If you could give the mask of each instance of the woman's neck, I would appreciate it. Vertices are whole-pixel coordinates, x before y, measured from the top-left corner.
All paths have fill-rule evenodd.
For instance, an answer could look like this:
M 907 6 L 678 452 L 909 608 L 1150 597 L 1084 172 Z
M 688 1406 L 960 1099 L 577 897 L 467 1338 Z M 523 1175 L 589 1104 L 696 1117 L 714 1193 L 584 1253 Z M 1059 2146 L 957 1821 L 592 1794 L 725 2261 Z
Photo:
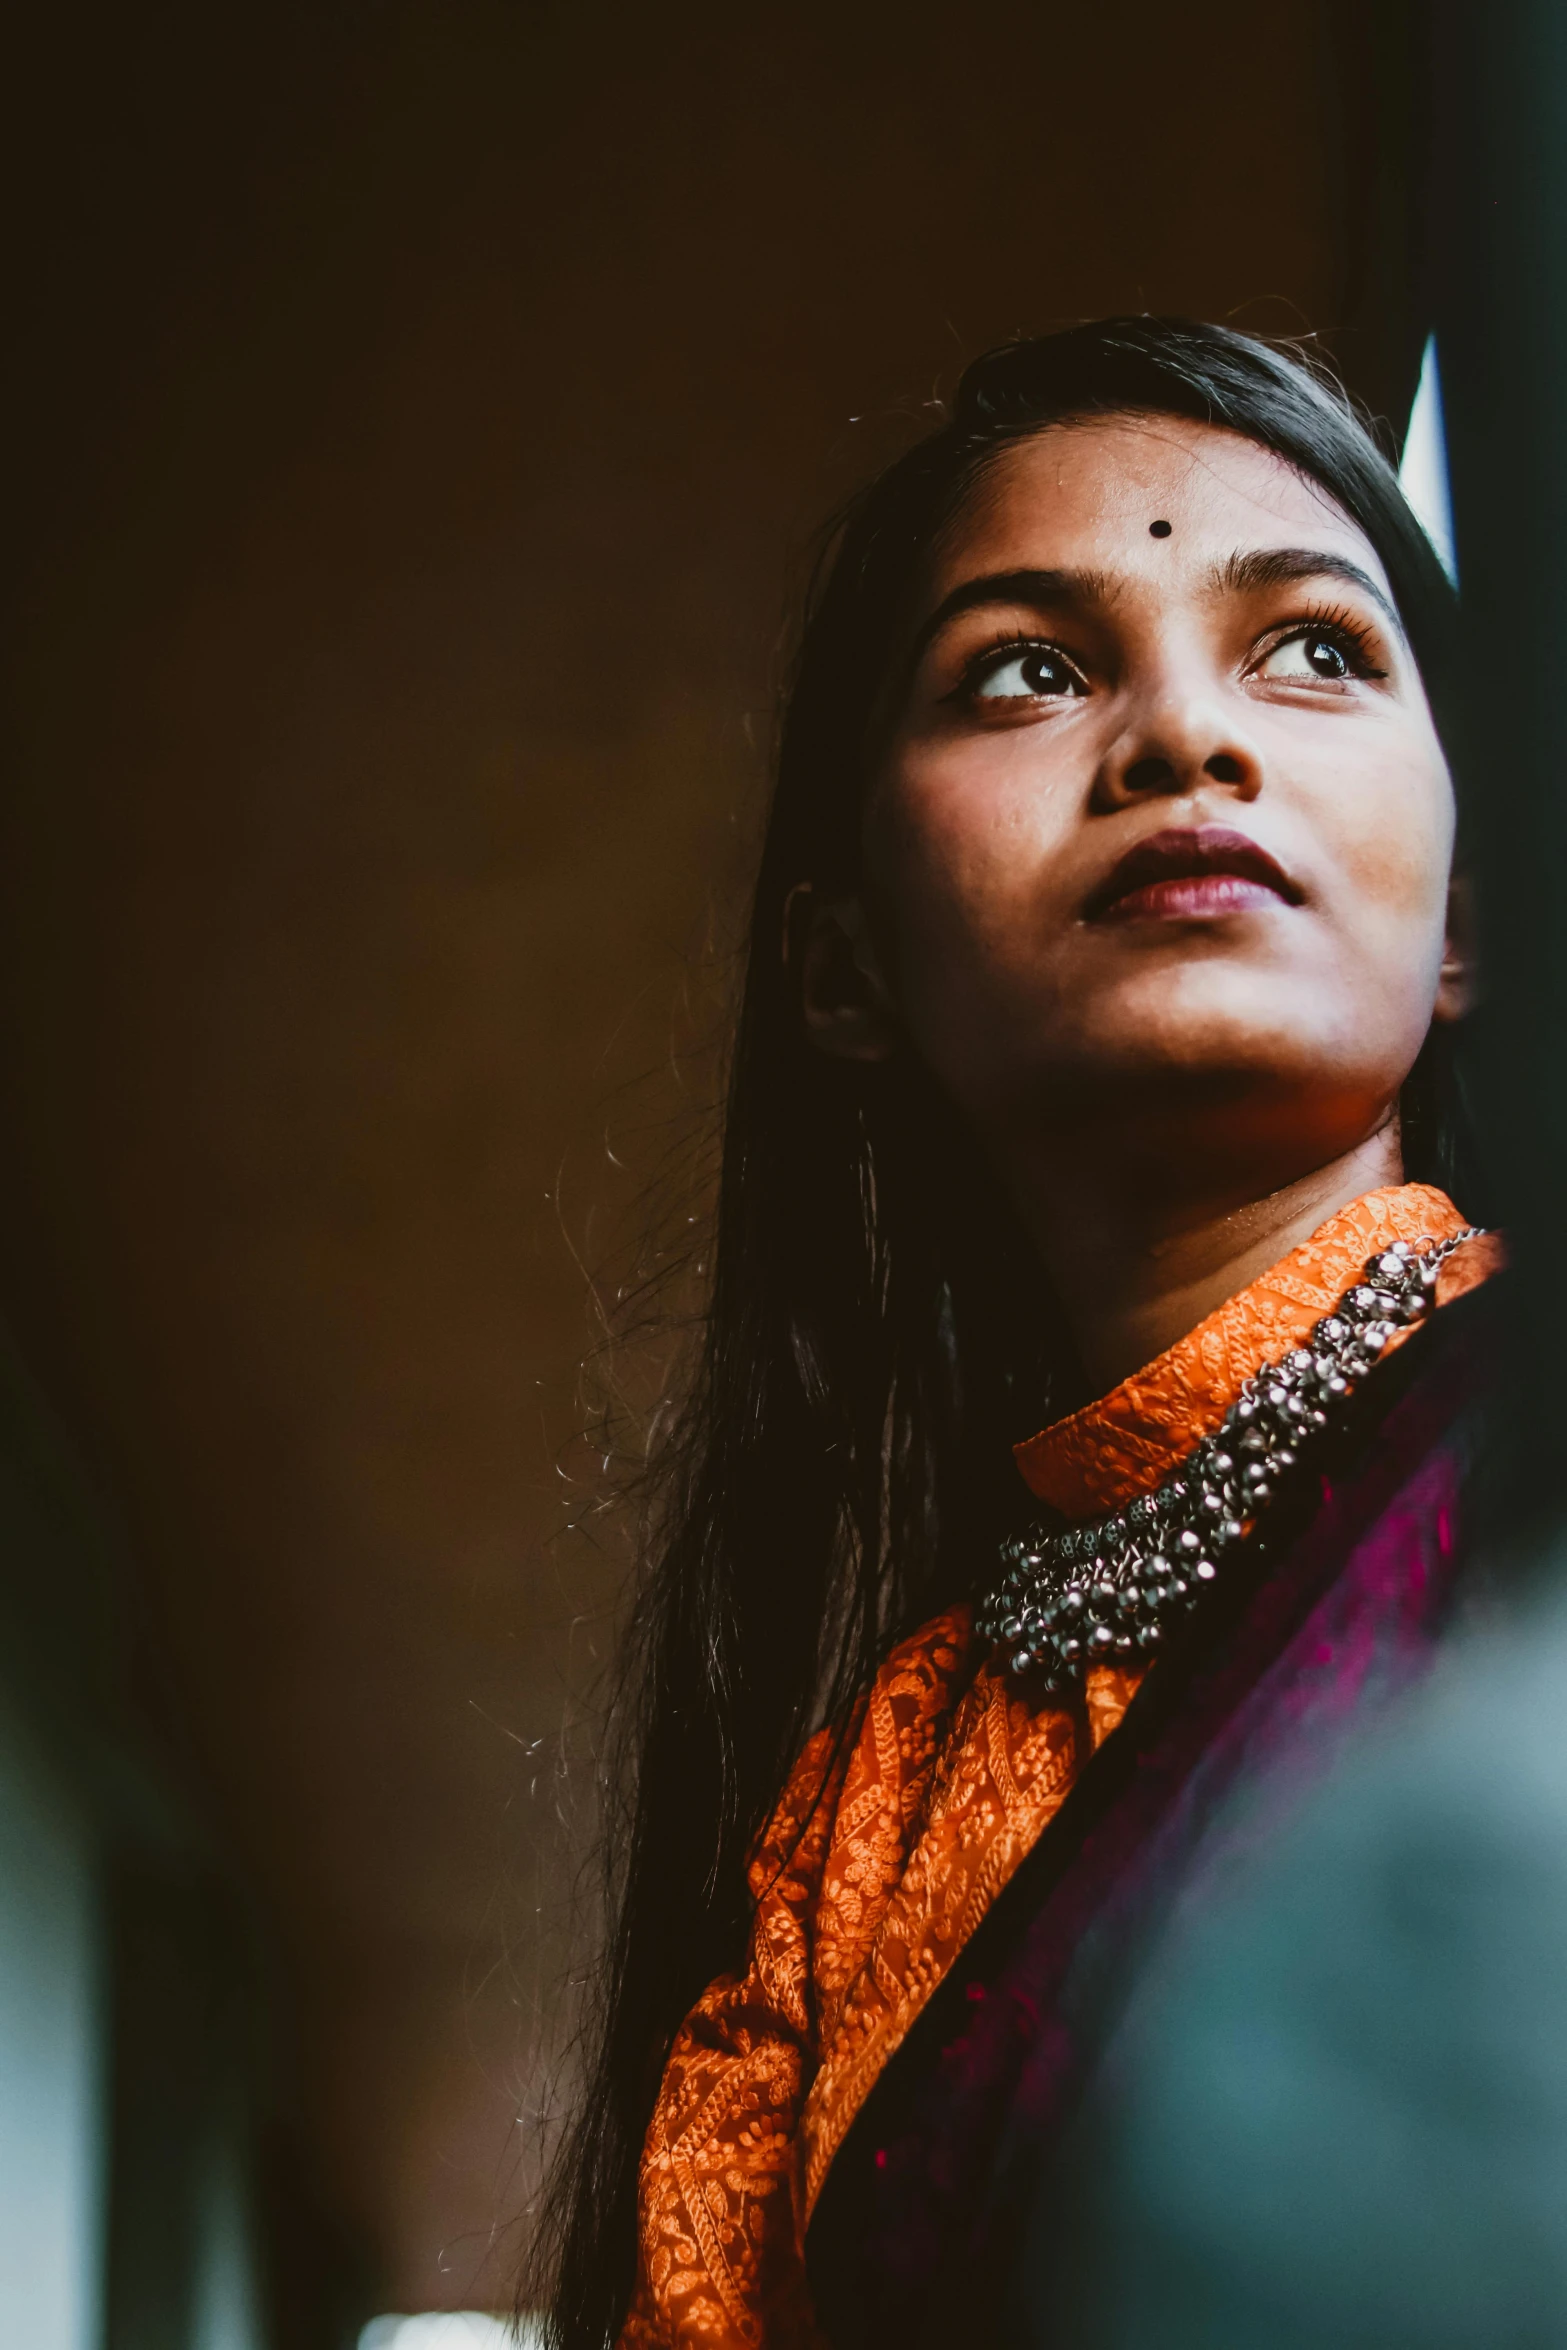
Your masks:
M 1072 1325 L 1083 1365 L 1095 1392 L 1105 1392 L 1181 1338 L 1208 1314 L 1264 1273 L 1342 1208 L 1370 1191 L 1403 1181 L 1400 1135 L 1396 1115 L 1354 1148 L 1258 1198 L 1237 1201 L 1235 1196 L 1174 1198 L 1168 1185 L 1153 1181 L 1132 1188 L 1107 1180 L 1097 1154 L 1084 1154 L 1072 1172 L 1048 1183 L 1049 1205 L 1033 1235 Z

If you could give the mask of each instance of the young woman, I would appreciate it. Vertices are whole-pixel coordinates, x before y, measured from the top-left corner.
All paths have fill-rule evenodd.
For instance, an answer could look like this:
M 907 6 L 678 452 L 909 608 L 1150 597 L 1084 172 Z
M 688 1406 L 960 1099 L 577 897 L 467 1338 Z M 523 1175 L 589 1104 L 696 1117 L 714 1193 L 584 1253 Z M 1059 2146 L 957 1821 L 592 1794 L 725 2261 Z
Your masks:
M 844 521 L 810 615 L 786 718 L 733 1067 L 710 1312 L 636 1621 L 639 1744 L 599 2067 L 564 2181 L 556 2339 L 577 2347 L 982 2341 L 999 2330 L 1016 2225 L 1148 1917 L 1192 1867 L 1223 1797 L 1303 1732 L 1314 1747 L 1421 1662 L 1451 1586 L 1485 1315 L 1477 1297 L 1496 1244 L 1471 1232 L 1447 1044 L 1471 987 L 1438 696 L 1456 655 L 1451 592 L 1385 461 L 1334 387 L 1269 346 L 1211 326 L 1133 318 L 1007 347 L 968 370 L 949 421 L 872 486 Z

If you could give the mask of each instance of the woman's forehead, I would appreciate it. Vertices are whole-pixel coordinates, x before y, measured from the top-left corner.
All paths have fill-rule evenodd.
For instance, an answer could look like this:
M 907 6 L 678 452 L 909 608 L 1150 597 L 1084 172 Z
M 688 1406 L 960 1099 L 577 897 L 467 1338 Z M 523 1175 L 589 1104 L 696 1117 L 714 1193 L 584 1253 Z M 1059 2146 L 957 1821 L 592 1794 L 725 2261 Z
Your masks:
M 1037 570 L 1136 572 L 1156 582 L 1224 562 L 1234 553 L 1273 546 L 1318 547 L 1350 557 L 1385 586 L 1383 565 L 1363 533 L 1322 487 L 1262 445 L 1224 429 L 1164 415 L 1129 415 L 1051 426 L 1002 450 L 985 468 L 936 547 L 929 583 L 933 603 L 974 573 Z

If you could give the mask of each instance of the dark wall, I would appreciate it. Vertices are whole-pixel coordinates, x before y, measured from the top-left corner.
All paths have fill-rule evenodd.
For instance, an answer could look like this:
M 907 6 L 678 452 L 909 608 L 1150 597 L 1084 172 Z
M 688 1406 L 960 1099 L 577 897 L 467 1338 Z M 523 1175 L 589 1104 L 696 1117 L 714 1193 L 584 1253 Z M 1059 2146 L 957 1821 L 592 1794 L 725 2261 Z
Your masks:
M 0 861 L 0 1100 L 7 1138 L 0 1285 L 23 1344 L 116 1496 L 138 1565 L 142 1703 L 267 1916 L 296 2052 L 285 2089 L 327 2204 L 366 2244 L 393 2304 L 506 2298 L 491 2222 L 517 2200 L 527 2146 L 512 2127 L 541 2032 L 536 1904 L 559 1911 L 552 1757 L 569 1703 L 590 1681 L 616 1559 L 571 1530 L 579 1363 L 592 1334 L 579 1258 L 597 1262 L 681 1108 L 670 1044 L 704 939 L 731 926 L 761 791 L 784 583 L 817 516 L 910 431 L 967 355 L 1006 334 L 1117 308 L 1178 308 L 1278 331 L 1321 330 L 1372 404 L 1401 416 L 1420 339 L 1405 195 L 1414 11 L 870 4 L 651 8 L 341 0 L 338 5 L 54 12 L 13 56 L 13 541 L 22 555 L 7 633 L 13 750 Z

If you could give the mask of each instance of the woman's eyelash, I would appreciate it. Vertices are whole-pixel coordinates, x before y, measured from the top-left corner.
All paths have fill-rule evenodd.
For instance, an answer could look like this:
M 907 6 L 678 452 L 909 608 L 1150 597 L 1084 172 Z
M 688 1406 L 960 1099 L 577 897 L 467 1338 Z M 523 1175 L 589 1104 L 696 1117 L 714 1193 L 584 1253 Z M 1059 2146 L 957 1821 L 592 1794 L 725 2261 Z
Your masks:
M 1075 675 L 1080 674 L 1080 665 L 1056 642 L 1034 634 L 1012 633 L 978 650 L 966 663 L 954 698 L 959 698 L 974 689 L 988 675 L 1007 661 L 1029 653 L 1044 653 L 1058 659 Z
M 1388 673 L 1376 660 L 1378 641 L 1372 626 L 1348 609 L 1323 607 L 1273 631 L 1267 652 L 1277 651 L 1285 644 L 1312 636 L 1321 636 L 1334 642 L 1363 676 L 1374 679 L 1383 677 Z

